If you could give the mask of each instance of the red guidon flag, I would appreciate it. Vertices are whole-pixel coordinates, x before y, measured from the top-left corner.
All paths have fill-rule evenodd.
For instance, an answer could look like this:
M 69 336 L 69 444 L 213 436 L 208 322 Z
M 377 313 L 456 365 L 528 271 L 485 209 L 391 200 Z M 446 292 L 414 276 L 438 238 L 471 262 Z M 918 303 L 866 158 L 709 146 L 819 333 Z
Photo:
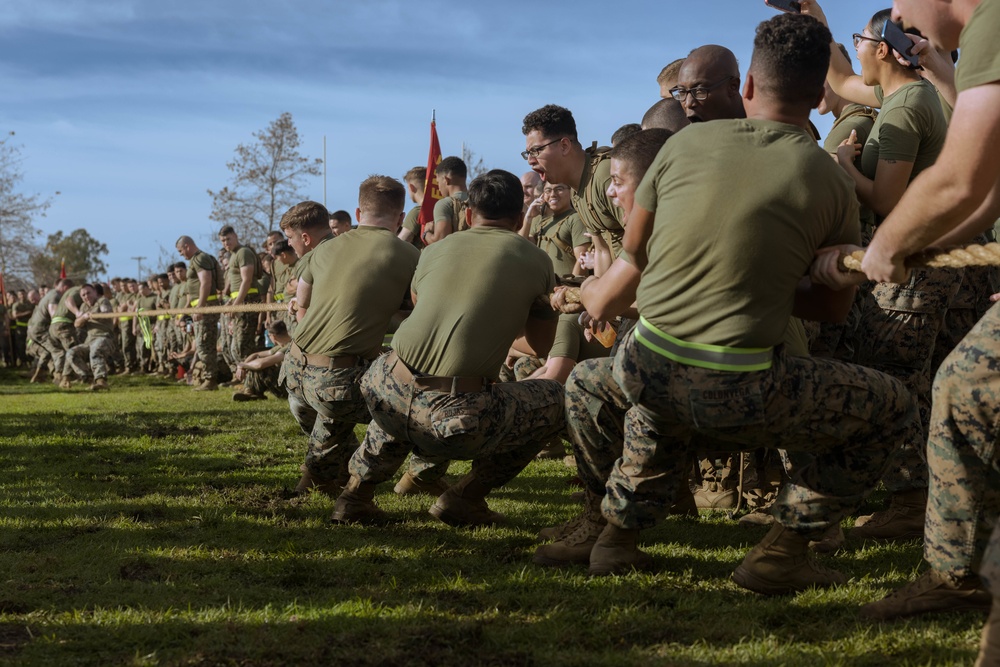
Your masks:
M 443 198 L 438 187 L 434 172 L 437 166 L 441 161 L 442 156 L 436 129 L 436 121 L 432 115 L 430 138 L 430 145 L 427 166 L 427 171 L 424 195 L 418 220 L 421 226 L 421 239 L 426 231 L 426 225 L 433 222 L 433 215 L 435 203 Z
M 60 279 L 64 279 L 67 277 L 65 265 L 65 259 L 63 258 L 61 259 L 60 274 Z

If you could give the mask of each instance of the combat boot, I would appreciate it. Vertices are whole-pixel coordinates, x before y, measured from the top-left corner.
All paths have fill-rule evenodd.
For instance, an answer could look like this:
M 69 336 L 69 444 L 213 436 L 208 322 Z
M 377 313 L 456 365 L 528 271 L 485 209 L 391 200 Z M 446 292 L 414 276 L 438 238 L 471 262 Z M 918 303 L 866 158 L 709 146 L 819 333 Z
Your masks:
M 304 495 L 308 493 L 310 489 L 315 489 L 320 492 L 330 496 L 337 497 L 344 489 L 346 479 L 342 476 L 334 480 L 323 480 L 314 476 L 305 465 L 300 467 L 302 475 L 294 490 L 295 495 Z
M 436 498 L 440 496 L 448 490 L 450 486 L 444 478 L 428 481 L 421 480 L 407 471 L 400 480 L 394 487 L 394 492 L 399 495 L 417 495 L 421 494 L 430 496 Z
M 442 494 L 438 498 L 429 511 L 432 516 L 449 525 L 458 527 L 492 525 L 503 523 L 507 520 L 503 515 L 489 509 L 485 499 L 491 489 L 484 485 L 470 472 Z
M 352 476 L 340 496 L 337 498 L 331 518 L 331 522 L 338 523 L 385 524 L 388 519 L 388 515 L 377 507 L 373 501 L 376 484 L 361 482 L 359 478 Z
M 196 387 L 195 386 L 194 391 L 214 391 L 218 389 L 218 384 L 215 382 L 210 380 L 206 380 Z
M 235 402 L 245 402 L 263 400 L 267 399 L 266 395 L 262 394 L 255 394 L 246 390 L 233 393 L 232 400 Z
M 93 391 L 104 391 L 109 389 L 106 379 L 102 378 L 98 378 L 93 383 L 90 388 Z
M 686 477 L 681 479 L 681 483 L 677 488 L 674 501 L 667 513 L 672 516 L 684 516 L 692 518 L 697 518 L 699 514 L 697 502 Z
M 732 575 L 733 581 L 743 588 L 766 595 L 780 595 L 789 594 L 815 587 L 827 587 L 846 583 L 846 578 L 843 574 L 815 563 L 810 556 L 808 539 L 776 522 L 764 539 L 750 551 Z
M 67 390 L 71 389 L 72 386 L 69 377 L 63 376 L 60 381 L 58 385 L 60 389 Z
M 565 524 L 540 530 L 538 538 L 556 540 L 551 544 L 538 547 L 533 558 L 533 563 L 544 566 L 561 566 L 573 563 L 589 564 L 592 548 L 607 523 L 602 514 L 600 508 L 603 497 L 586 490 L 584 501 L 584 512 Z
M 917 579 L 890 594 L 881 600 L 863 606 L 859 612 L 862 617 L 874 620 L 887 620 L 926 613 L 958 611 L 980 611 L 985 612 L 992 607 L 992 596 L 983 586 L 980 577 L 973 575 L 961 578 L 931 569 L 926 571 Z
M 839 524 L 835 524 L 828 529 L 820 539 L 809 542 L 809 548 L 815 552 L 820 553 L 832 553 L 840 549 L 845 544 L 845 535 L 843 529 Z
M 1000 599 L 994 598 L 990 614 L 983 629 L 978 657 L 974 667 L 986 667 L 1000 665 Z
M 928 490 L 925 488 L 893 494 L 888 508 L 870 515 L 858 518 L 855 523 L 855 527 L 851 532 L 852 539 L 897 540 L 922 539 L 924 534 L 924 523 L 928 494 Z
M 559 459 L 563 459 L 565 455 L 565 448 L 561 440 L 556 440 L 543 447 L 535 457 L 540 460 Z
M 29 382 L 32 383 L 39 383 L 45 381 L 46 372 L 43 366 L 40 363 L 36 368 Z
M 724 465 L 714 459 L 704 459 L 699 462 L 702 478 L 702 485 L 693 494 L 698 509 L 731 509 L 737 507 L 737 484 L 732 474 L 733 458 L 729 458 Z
M 623 573 L 633 570 L 642 570 L 650 568 L 653 562 L 653 558 L 637 547 L 639 533 L 639 529 L 623 529 L 608 523 L 604 528 L 593 546 L 590 556 L 589 574 L 593 576 L 600 576 Z

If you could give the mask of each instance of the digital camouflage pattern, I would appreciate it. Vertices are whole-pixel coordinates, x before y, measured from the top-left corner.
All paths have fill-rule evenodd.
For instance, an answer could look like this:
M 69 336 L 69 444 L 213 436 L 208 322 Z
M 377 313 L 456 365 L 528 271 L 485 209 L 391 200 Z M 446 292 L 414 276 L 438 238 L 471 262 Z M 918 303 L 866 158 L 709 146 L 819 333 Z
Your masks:
M 1000 417 L 1000 356 L 997 352 L 997 342 L 1000 338 L 1000 310 L 994 306 L 945 360 L 936 376 L 933 391 L 933 412 L 927 450 L 930 481 L 924 544 L 924 557 L 933 569 L 962 577 L 975 573 L 1000 512 L 1000 450 L 997 446 Z
M 614 380 L 612 370 L 614 358 L 587 359 L 575 366 L 566 382 L 565 391 L 566 420 L 578 472 L 586 488 L 598 496 L 604 496 L 607 480 L 623 450 L 625 416 L 630 406 L 621 389 Z
M 76 332 L 72 323 L 53 322 L 49 328 L 49 337 L 54 342 L 53 361 L 54 372 L 66 375 L 72 372 L 72 363 L 70 352 L 77 344 Z
M 68 355 L 70 364 L 72 368 L 81 379 L 92 376 L 94 380 L 101 379 L 106 379 L 109 374 L 109 366 L 114 356 L 115 352 L 113 339 L 109 336 L 91 338 L 83 344 L 75 346 Z
M 218 353 L 217 348 L 219 332 L 219 314 L 202 314 L 199 321 L 194 322 L 195 343 L 197 359 L 201 362 L 202 376 L 203 381 L 215 381 L 218 375 Z
M 251 354 L 259 350 L 257 343 L 257 329 L 259 318 L 259 313 L 233 313 L 228 316 L 232 324 L 232 332 L 229 340 L 230 356 L 233 361 L 231 367 L 235 372 L 235 365 L 241 362 Z M 246 298 L 246 303 L 260 303 L 259 295 L 251 295 Z
M 256 395 L 265 395 L 268 391 L 278 398 L 283 399 L 287 398 L 288 394 L 286 388 L 279 382 L 280 366 L 270 366 L 259 371 L 246 369 L 243 383 L 248 393 Z
M 472 460 L 472 475 L 487 488 L 497 488 L 514 478 L 564 428 L 563 388 L 560 383 L 548 380 L 534 380 L 512 383 L 493 383 L 481 392 L 458 394 L 418 389 L 411 384 L 401 384 L 391 371 L 398 358 L 391 354 L 379 357 L 361 380 L 361 389 L 372 415 L 363 444 L 350 459 L 350 474 L 367 483 L 381 483 L 393 476 L 411 450 L 425 462 L 447 464 L 451 459 Z
M 602 512 L 609 522 L 626 529 L 647 528 L 656 524 L 671 506 L 678 481 L 688 474 L 687 465 L 693 434 L 705 435 L 738 451 L 763 446 L 812 453 L 812 460 L 798 468 L 781 490 L 771 512 L 780 523 L 806 537 L 817 537 L 856 508 L 882 475 L 893 443 L 915 438 L 921 429 L 912 396 L 898 380 L 869 369 L 827 360 L 786 355 L 781 347 L 776 349 L 770 370 L 751 372 L 716 371 L 675 363 L 653 352 L 630 336 L 614 361 L 613 377 L 632 407 L 626 412 L 624 456 L 616 462 L 607 483 Z

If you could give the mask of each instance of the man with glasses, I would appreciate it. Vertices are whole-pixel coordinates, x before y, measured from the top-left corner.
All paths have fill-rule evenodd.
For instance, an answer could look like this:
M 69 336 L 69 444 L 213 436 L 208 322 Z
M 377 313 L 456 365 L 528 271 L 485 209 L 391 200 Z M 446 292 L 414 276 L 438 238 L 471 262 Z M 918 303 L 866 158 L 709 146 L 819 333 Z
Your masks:
M 671 96 L 682 104 L 691 123 L 723 119 L 742 118 L 746 117 L 739 89 L 740 81 L 739 67 L 735 55 L 727 48 L 716 45 L 705 45 L 692 51 L 684 61 L 679 73 L 677 85 L 670 89 Z
M 598 149 L 596 142 L 585 151 L 578 139 L 575 121 L 571 112 L 563 107 L 550 104 L 531 112 L 524 118 L 522 131 L 526 138 L 526 150 L 520 154 L 547 184 L 566 184 L 572 189 L 572 205 L 589 233 L 602 235 L 616 257 L 620 252 L 623 232 L 621 209 L 615 206 L 606 193 L 611 180 L 607 150 Z

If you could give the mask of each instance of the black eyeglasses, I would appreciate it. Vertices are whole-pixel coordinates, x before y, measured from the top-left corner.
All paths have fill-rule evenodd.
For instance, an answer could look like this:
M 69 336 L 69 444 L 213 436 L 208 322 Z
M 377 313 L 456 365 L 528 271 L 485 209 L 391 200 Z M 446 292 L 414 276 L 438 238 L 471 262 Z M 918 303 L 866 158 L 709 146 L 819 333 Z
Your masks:
M 523 159 L 527 160 L 530 158 L 528 157 L 537 158 L 545 147 L 561 141 L 561 137 L 542 145 L 533 147 L 521 152 L 520 154 Z
M 700 86 L 689 89 L 678 87 L 671 88 L 669 92 L 674 99 L 679 102 L 683 102 L 688 95 L 691 95 L 695 100 L 700 101 L 706 100 L 710 92 L 727 83 L 735 77 L 728 76 L 723 79 L 713 84 L 706 86 Z
M 861 41 L 881 42 L 884 40 L 877 38 L 872 38 L 862 34 L 858 33 L 854 33 L 852 36 L 854 48 L 857 50 L 860 45 Z

